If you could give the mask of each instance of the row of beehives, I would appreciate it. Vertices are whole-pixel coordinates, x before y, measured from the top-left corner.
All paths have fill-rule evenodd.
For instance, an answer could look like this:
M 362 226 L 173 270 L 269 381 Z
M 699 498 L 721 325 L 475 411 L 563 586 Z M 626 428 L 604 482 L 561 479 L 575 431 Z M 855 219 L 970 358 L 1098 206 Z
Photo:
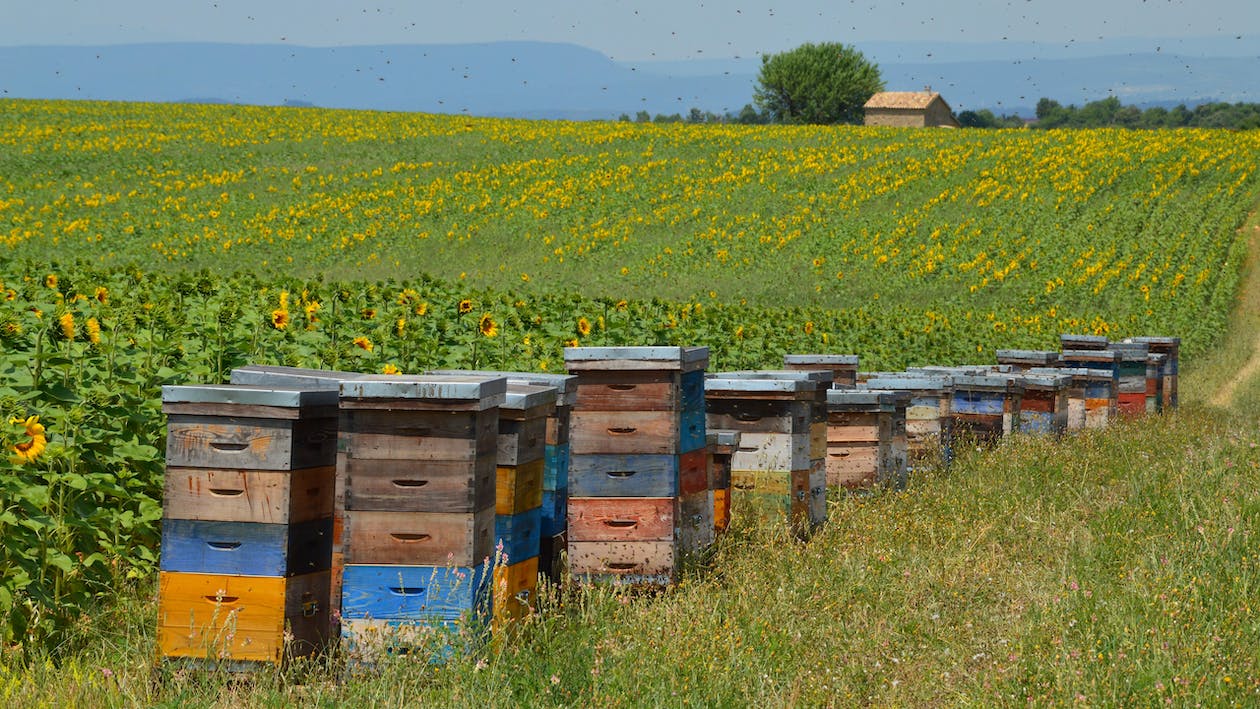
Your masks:
M 868 373 L 859 389 L 856 356 L 789 356 L 783 371 L 708 373 L 704 348 L 574 348 L 565 352 L 572 376 L 492 372 L 437 372 L 415 378 L 266 367 L 236 369 L 231 386 L 170 387 L 163 391 L 168 423 L 168 464 L 163 537 L 159 643 L 163 656 L 270 662 L 315 651 L 341 635 L 347 647 L 372 651 L 422 639 L 470 617 L 503 621 L 528 612 L 540 572 L 558 579 L 562 554 L 567 549 L 567 572 L 578 579 L 666 585 L 675 581 L 684 560 L 707 548 L 731 518 L 732 493 L 739 494 L 743 514 L 786 518 L 801 537 L 825 521 L 827 488 L 904 483 L 908 463 L 945 451 L 954 426 L 984 435 L 1023 430 L 1062 430 L 1072 426 L 1071 402 L 1080 401 L 1082 426 L 1098 408 L 1090 397 L 1108 384 L 1107 416 L 1114 412 L 1121 368 L 1114 353 L 1077 361 L 1068 350 L 1058 363 L 1083 367 L 1013 376 L 1015 365 L 1055 365 L 1054 353 L 1005 352 L 1006 367 L 932 368 L 890 375 Z

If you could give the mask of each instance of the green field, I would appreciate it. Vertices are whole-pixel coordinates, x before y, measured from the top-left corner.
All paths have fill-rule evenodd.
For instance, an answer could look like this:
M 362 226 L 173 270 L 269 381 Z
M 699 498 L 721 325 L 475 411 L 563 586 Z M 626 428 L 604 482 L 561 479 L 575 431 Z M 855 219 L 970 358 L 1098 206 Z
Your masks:
M 0 101 L 0 440 L 8 451 L 30 439 L 29 417 L 38 415 L 48 447 L 33 458 L 0 458 L 0 694 L 9 704 L 258 704 L 488 700 L 491 704 L 912 704 L 1115 703 L 1250 703 L 1257 692 L 1254 541 L 1257 389 L 1246 382 L 1225 409 L 1206 407 L 1248 357 L 1260 328 L 1250 314 L 1259 298 L 1239 289 L 1249 245 L 1240 228 L 1260 197 L 1257 131 L 952 131 L 565 123 L 247 107 Z M 635 599 L 581 593 L 529 623 L 505 646 L 434 669 L 402 661 L 379 677 L 339 684 L 336 662 L 234 684 L 224 678 L 153 674 L 154 570 L 164 442 L 160 384 L 221 381 L 234 365 L 266 363 L 372 371 L 467 367 L 560 371 L 564 345 L 645 344 L 709 345 L 714 369 L 778 366 L 784 352 L 857 352 L 865 369 L 991 361 L 997 347 L 1055 347 L 1059 332 L 1182 336 L 1187 410 L 1056 444 L 1027 440 L 964 455 L 955 467 L 917 478 L 905 494 L 835 500 L 826 532 L 803 547 L 765 529 L 738 529 L 678 591 Z

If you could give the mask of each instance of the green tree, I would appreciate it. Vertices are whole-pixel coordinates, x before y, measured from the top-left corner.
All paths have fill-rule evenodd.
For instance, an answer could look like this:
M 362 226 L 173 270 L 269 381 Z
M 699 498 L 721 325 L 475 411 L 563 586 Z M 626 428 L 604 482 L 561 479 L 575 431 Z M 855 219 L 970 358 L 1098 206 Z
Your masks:
M 806 124 L 861 123 L 863 116 L 863 105 L 874 94 L 884 89 L 884 84 L 877 66 L 852 47 L 837 43 L 808 43 L 787 52 L 764 55 L 754 94 L 755 103 L 776 123 Z

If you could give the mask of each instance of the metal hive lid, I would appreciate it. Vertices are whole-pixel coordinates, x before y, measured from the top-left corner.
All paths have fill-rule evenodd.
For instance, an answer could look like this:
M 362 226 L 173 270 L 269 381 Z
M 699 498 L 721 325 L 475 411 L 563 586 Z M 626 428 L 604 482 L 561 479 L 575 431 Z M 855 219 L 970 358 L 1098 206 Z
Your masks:
M 457 375 L 369 375 L 360 379 L 342 382 L 341 387 L 342 398 L 367 399 L 371 398 L 452 401 L 458 400 L 479 402 L 486 408 L 502 405 L 506 399 L 507 379 L 501 376 Z
M 572 406 L 576 404 L 578 376 L 563 374 L 508 371 L 478 370 L 435 369 L 425 371 L 429 374 L 486 376 L 501 376 L 507 378 L 509 385 L 516 384 L 523 384 L 550 387 L 556 390 L 556 399 L 555 403 L 559 406 Z
M 317 389 L 255 385 L 213 384 L 193 385 L 163 385 L 162 390 L 162 404 L 223 404 L 285 408 L 298 408 L 312 406 L 337 406 L 338 394 L 335 389 Z
M 784 354 L 784 365 L 818 365 L 852 367 L 859 366 L 859 356 L 855 354 Z
M 362 373 L 268 365 L 248 365 L 232 369 L 230 381 L 233 385 L 270 386 L 338 390 L 341 382 L 368 376 Z

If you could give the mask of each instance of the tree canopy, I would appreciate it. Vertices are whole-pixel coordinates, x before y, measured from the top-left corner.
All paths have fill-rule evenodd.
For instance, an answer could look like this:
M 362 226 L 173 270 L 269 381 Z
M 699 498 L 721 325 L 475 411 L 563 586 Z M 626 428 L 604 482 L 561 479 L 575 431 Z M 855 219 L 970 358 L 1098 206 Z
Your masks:
M 754 94 L 755 103 L 775 122 L 805 124 L 860 123 L 863 118 L 863 105 L 874 94 L 885 88 L 877 65 L 869 61 L 855 48 L 839 43 L 807 43 L 795 49 L 776 54 L 764 55 Z

